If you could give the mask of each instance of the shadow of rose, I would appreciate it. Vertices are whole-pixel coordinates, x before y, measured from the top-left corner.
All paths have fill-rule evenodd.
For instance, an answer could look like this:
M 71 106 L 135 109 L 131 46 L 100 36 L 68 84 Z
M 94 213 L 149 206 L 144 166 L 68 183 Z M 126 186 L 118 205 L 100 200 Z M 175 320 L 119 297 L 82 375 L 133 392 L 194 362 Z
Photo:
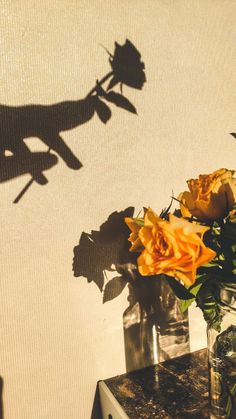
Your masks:
M 83 232 L 78 245 L 74 247 L 73 270 L 75 277 L 85 277 L 89 283 L 95 283 L 102 295 L 103 304 L 119 296 L 124 289 L 128 289 L 128 300 L 129 304 L 123 315 L 124 341 L 127 372 L 134 370 L 189 352 L 189 329 L 187 313 L 183 314 L 180 309 L 180 304 L 168 282 L 163 275 L 145 277 L 141 276 L 137 269 L 137 255 L 129 251 L 130 243 L 128 239 L 130 231 L 124 222 L 124 217 L 132 217 L 134 213 L 134 207 L 129 207 L 122 211 L 112 213 L 100 227 L 98 231 L 94 230 L 90 233 Z
M 141 59 L 141 55 L 134 45 L 127 39 L 123 46 L 115 42 L 114 54 L 109 53 L 109 71 L 101 79 L 96 81 L 95 86 L 82 98 L 78 100 L 69 100 L 49 105 L 39 104 L 16 106 L 0 105 L 0 129 L 1 133 L 0 144 L 0 182 L 8 181 L 28 172 L 32 177 L 13 202 L 17 203 L 31 186 L 35 182 L 41 185 L 46 185 L 48 180 L 43 171 L 51 168 L 57 163 L 56 156 L 52 157 L 50 151 L 54 151 L 65 163 L 69 169 L 78 170 L 82 167 L 82 163 L 63 139 L 61 133 L 78 127 L 89 122 L 96 115 L 104 125 L 111 119 L 113 106 L 137 115 L 136 108 L 123 93 L 123 86 L 141 90 L 147 79 L 144 70 L 145 66 Z M 48 153 L 33 153 L 26 142 L 30 138 L 37 138 L 48 147 Z M 116 87 L 120 88 L 121 92 L 114 91 Z M 5 155 L 10 152 L 13 156 Z

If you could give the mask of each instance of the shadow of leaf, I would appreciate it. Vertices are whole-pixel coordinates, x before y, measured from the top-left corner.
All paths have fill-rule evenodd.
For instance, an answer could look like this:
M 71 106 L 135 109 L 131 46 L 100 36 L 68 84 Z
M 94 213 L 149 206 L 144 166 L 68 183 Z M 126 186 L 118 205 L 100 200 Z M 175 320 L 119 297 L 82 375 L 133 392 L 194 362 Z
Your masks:
M 96 238 L 94 242 L 93 236 L 89 234 L 83 232 L 80 239 L 79 245 L 74 248 L 74 252 L 73 269 L 75 278 L 81 276 L 86 277 L 89 283 L 93 281 L 98 287 L 100 291 L 102 291 L 104 282 L 104 278 L 103 271 L 106 267 L 110 265 L 109 259 L 106 261 L 103 255 L 104 249 L 106 252 L 106 247 L 101 247 L 96 240 Z M 99 257 L 101 254 L 102 258 Z
M 117 277 L 115 277 L 110 280 L 105 286 L 103 296 L 103 303 L 104 303 L 113 299 L 120 295 L 123 290 L 127 284 L 127 283 L 126 279 L 121 276 Z
M 101 121 L 102 122 L 106 124 L 111 117 L 112 114 L 110 108 L 101 100 L 97 97 L 97 99 L 95 103 L 95 110 L 98 116 Z
M 109 90 L 111 86 L 110 79 L 112 79 L 112 86 L 125 84 L 130 87 L 141 90 L 146 80 L 143 61 L 141 63 L 141 55 L 134 45 L 128 39 L 123 46 L 115 42 L 114 54 L 109 54 L 110 71 L 102 77 L 83 99 L 72 101 L 66 101 L 50 105 L 35 104 L 22 106 L 14 106 L 0 105 L 0 183 L 29 172 L 32 177 L 17 196 L 13 202 L 17 204 L 34 182 L 44 186 L 48 181 L 42 172 L 56 164 L 55 157 L 43 155 L 30 157 L 31 150 L 25 141 L 29 138 L 37 138 L 47 145 L 49 151 L 53 150 L 66 164 L 70 169 L 78 170 L 82 167 L 82 163 L 62 138 L 61 133 L 75 128 L 90 121 L 96 113 L 101 121 L 105 124 L 110 120 L 112 113 L 110 108 L 101 98 L 132 113 L 136 113 L 136 109 L 128 99 L 121 95 L 112 91 L 106 92 L 100 86 L 109 83 Z M 9 158 L 4 155 L 7 151 L 12 153 L 15 158 Z
M 134 207 L 128 207 L 124 211 L 112 213 L 105 222 L 100 226 L 99 230 L 88 233 L 83 232 L 78 245 L 74 249 L 73 270 L 76 277 L 84 276 L 88 282 L 94 282 L 103 294 L 103 303 L 110 301 L 119 296 L 128 284 L 128 299 L 129 305 L 123 314 L 124 342 L 127 371 L 138 369 L 169 358 L 180 355 L 189 351 L 188 315 L 181 312 L 179 302 L 166 278 L 162 275 L 145 277 L 140 275 L 137 269 L 137 254 L 129 251 L 130 245 L 128 239 L 130 231 L 124 221 L 124 217 L 133 217 Z
M 110 102 L 116 105 L 116 106 L 128 111 L 132 113 L 137 114 L 137 111 L 133 104 L 124 96 L 118 93 L 114 92 L 110 92 L 105 95 L 105 99 Z
M 99 95 L 109 102 L 113 103 L 114 104 L 118 107 L 119 107 L 132 113 L 137 114 L 137 111 L 133 104 L 122 94 L 112 91 L 107 92 L 100 86 L 102 85 L 97 84 L 97 91 Z
M 75 277 L 83 276 L 90 282 L 94 282 L 102 293 L 105 283 L 105 271 L 109 271 L 110 273 L 114 273 L 113 279 L 116 278 L 108 287 L 108 284 L 112 279 L 107 284 L 106 296 L 104 298 L 104 302 L 116 297 L 122 291 L 121 287 L 127 283 L 128 279 L 126 265 L 131 263 L 133 255 L 129 251 L 130 244 L 127 239 L 129 235 L 129 230 L 124 221 L 124 217 L 132 217 L 134 210 L 133 206 L 122 211 L 111 214 L 106 222 L 101 225 L 99 231 L 92 231 L 91 234 L 83 232 L 78 245 L 74 249 L 73 269 Z M 122 279 L 117 280 L 117 272 L 121 275 Z

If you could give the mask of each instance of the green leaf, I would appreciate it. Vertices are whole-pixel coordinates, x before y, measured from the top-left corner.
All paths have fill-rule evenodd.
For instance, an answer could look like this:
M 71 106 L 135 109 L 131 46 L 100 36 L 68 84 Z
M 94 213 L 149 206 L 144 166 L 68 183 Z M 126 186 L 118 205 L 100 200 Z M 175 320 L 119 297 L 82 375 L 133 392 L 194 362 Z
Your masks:
M 207 263 L 201 266 L 204 268 L 207 268 L 218 267 L 222 265 L 222 262 L 219 260 L 215 259 L 211 262 Z
M 232 407 L 232 401 L 230 395 L 227 400 L 226 409 L 226 419 L 230 419 Z
M 197 278 L 194 284 L 188 288 L 188 290 L 195 298 L 192 298 L 187 300 L 181 301 L 181 310 L 183 314 L 188 308 L 195 300 L 198 293 L 200 289 L 207 279 L 209 279 L 209 276 L 206 274 L 202 275 L 197 276 Z
M 236 396 L 236 382 L 230 390 L 230 395 L 231 393 L 233 397 Z
M 219 303 L 218 304 L 219 298 L 219 292 L 221 287 L 221 283 L 215 279 L 210 279 L 204 282 L 201 287 L 197 295 L 196 299 L 198 307 L 202 309 L 204 318 L 210 327 L 214 328 L 215 330 L 220 331 L 221 327 L 222 316 Z
M 174 278 L 166 275 L 164 275 L 168 283 L 173 290 L 175 294 L 179 299 L 183 300 L 187 300 L 194 299 L 194 298 L 193 294 L 190 293 L 188 289 L 187 289 L 178 281 Z
M 236 382 L 230 390 L 231 395 L 232 393 L 232 396 L 235 396 L 236 394 Z
M 168 215 L 174 199 L 172 195 L 171 201 L 168 207 L 163 209 L 161 212 L 160 217 L 164 219 L 166 219 Z
M 198 277 L 209 276 L 207 277 L 216 278 L 214 279 L 222 277 L 222 275 L 224 276 L 222 267 L 224 263 L 224 261 L 219 260 L 217 261 L 211 265 L 206 265 L 202 266 L 197 270 L 198 274 Z
M 232 257 L 236 250 L 236 224 L 228 221 L 222 228 L 221 231 L 221 240 L 222 250 L 226 257 L 230 259 Z
M 182 313 L 186 312 L 189 307 L 195 300 L 195 298 L 191 298 L 193 299 L 185 300 L 181 300 L 180 308 Z
M 206 274 L 198 277 L 193 285 L 188 288 L 189 292 L 195 296 L 197 295 L 201 287 L 209 278 L 210 277 Z
M 234 244 L 233 243 L 232 248 L 233 253 L 236 253 L 236 244 Z
M 220 227 L 219 222 L 215 221 L 214 220 L 213 225 L 212 227 L 216 229 Z

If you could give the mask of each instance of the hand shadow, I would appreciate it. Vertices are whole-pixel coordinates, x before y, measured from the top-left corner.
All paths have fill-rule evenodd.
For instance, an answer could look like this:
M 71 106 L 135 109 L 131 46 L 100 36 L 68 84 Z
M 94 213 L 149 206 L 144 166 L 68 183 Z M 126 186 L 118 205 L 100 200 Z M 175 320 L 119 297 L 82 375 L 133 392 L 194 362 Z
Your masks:
M 51 149 L 61 157 L 70 169 L 79 170 L 83 165 L 61 136 L 61 132 L 73 129 L 90 121 L 95 113 L 104 124 L 111 118 L 111 110 L 107 103 L 111 104 L 135 114 L 137 113 L 133 104 L 122 94 L 110 90 L 118 84 L 122 88 L 123 84 L 136 89 L 142 89 L 146 79 L 144 68 L 140 53 L 130 41 L 126 40 L 123 46 L 115 43 L 114 55 L 109 53 L 109 64 L 111 69 L 92 89 L 83 99 L 74 101 L 67 101 L 51 105 L 28 105 L 16 107 L 12 106 L 0 105 L 0 182 L 6 181 L 25 173 L 30 173 L 32 178 L 13 202 L 18 202 L 34 180 L 41 185 L 45 185 L 48 181 L 43 171 L 53 166 L 56 162 L 49 153 Z M 24 140 L 31 137 L 37 137 L 48 146 L 48 156 L 41 154 L 41 159 L 35 155 L 32 159 L 31 152 Z M 9 159 L 6 152 L 13 154 L 14 158 Z M 105 91 L 103 87 L 105 82 L 109 82 Z M 12 169 L 15 163 L 16 168 Z
M 79 170 L 83 165 L 63 140 L 61 136 L 61 132 L 73 129 L 90 121 L 95 113 L 105 125 L 111 117 L 111 111 L 104 100 L 108 101 L 133 113 L 137 113 L 135 109 L 125 97 L 115 92 L 105 92 L 99 85 L 98 89 L 103 99 L 102 101 L 97 93 L 77 101 L 67 101 L 52 105 L 32 105 L 17 107 L 13 107 L 0 105 L 0 130 L 1 134 L 0 143 L 0 182 L 4 182 L 26 173 L 31 174 L 32 180 L 41 185 L 45 185 L 48 181 L 43 171 L 52 168 L 57 162 L 57 157 L 50 153 L 51 150 L 55 152 L 61 157 L 68 167 L 74 170 Z M 34 153 L 29 149 L 25 141 L 28 137 L 38 137 L 48 148 L 48 152 Z M 12 156 L 6 155 L 6 151 L 10 152 Z
M 167 281 L 161 276 L 143 277 L 138 273 L 136 264 L 137 254 L 129 252 L 130 243 L 128 242 L 129 230 L 124 222 L 124 218 L 133 216 L 134 208 L 130 207 L 122 211 L 111 214 L 106 222 L 100 226 L 99 231 L 93 231 L 89 234 L 83 232 L 79 243 L 74 249 L 73 269 L 75 277 L 85 277 L 89 283 L 94 282 L 103 295 L 103 303 L 110 301 L 118 296 L 128 286 L 129 293 L 128 297 L 129 305 L 123 314 L 124 340 L 127 371 L 138 369 L 184 353 L 189 352 L 188 315 L 181 313 L 180 305 Z M 106 271 L 110 274 L 107 280 Z
M 31 152 L 24 156 L 23 155 L 19 156 L 17 155 L 0 157 L 0 183 L 8 181 L 16 177 L 29 173 L 40 173 L 51 168 L 56 164 L 58 160 L 57 156 L 48 152 Z
M 39 155 L 33 155 L 24 140 L 30 137 L 37 137 L 52 150 L 53 150 L 62 158 L 69 168 L 76 170 L 80 169 L 82 165 L 78 158 L 74 154 L 61 137 L 60 132 L 72 129 L 89 121 L 93 116 L 99 104 L 99 99 L 96 95 L 77 101 L 67 101 L 52 105 L 33 105 L 14 107 L 0 105 L 0 130 L 1 134 L 0 145 L 0 177 L 1 181 L 8 180 L 16 176 L 27 172 L 31 174 L 34 180 L 40 184 L 48 183 L 46 178 L 41 171 L 51 167 L 57 162 L 51 155 L 41 154 L 42 160 Z M 13 154 L 14 159 L 4 155 L 6 150 Z M 14 162 L 17 167 L 13 171 Z M 35 166 L 36 160 L 39 164 Z M 46 168 L 44 169 L 44 164 L 46 164 Z

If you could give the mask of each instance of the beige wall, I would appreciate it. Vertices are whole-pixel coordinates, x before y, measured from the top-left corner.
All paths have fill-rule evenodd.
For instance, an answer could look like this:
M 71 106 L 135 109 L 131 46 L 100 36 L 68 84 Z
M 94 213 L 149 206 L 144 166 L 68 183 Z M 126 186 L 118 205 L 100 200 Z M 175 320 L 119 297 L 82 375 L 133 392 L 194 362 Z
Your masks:
M 46 173 L 50 183 L 45 186 L 33 185 L 17 206 L 11 203 L 30 178 L 26 175 L 2 184 L 0 206 L 1 219 L 0 308 L 0 373 L 4 381 L 4 419 L 88 419 L 91 413 L 96 381 L 125 371 L 122 314 L 127 306 L 127 292 L 104 305 L 96 284 L 87 284 L 86 278 L 73 278 L 72 267 L 73 247 L 78 244 L 81 232 L 98 228 L 111 212 L 133 205 L 138 209 L 143 205 L 151 205 L 158 211 L 168 204 L 173 189 L 176 196 L 185 186 L 185 180 L 202 172 L 209 172 L 221 167 L 235 168 L 236 143 L 228 133 L 236 130 L 235 88 L 236 84 L 235 58 L 236 52 L 235 36 L 236 2 L 232 0 L 63 0 L 10 0 L 2 0 L 0 14 L 1 103 L 14 106 L 36 103 L 49 104 L 83 97 L 93 85 L 95 81 L 109 70 L 106 53 L 100 43 L 112 51 L 114 41 L 124 42 L 127 37 L 139 48 L 146 65 L 147 82 L 142 92 L 125 88 L 128 97 L 137 107 L 138 117 L 113 107 L 113 115 L 106 127 L 95 117 L 85 125 L 63 133 L 63 138 L 82 162 L 84 167 L 78 171 L 69 170 L 62 161 Z M 190 312 L 192 350 L 205 345 L 205 332 L 201 313 Z M 33 150 L 46 150 L 45 145 L 35 138 L 29 142 Z

